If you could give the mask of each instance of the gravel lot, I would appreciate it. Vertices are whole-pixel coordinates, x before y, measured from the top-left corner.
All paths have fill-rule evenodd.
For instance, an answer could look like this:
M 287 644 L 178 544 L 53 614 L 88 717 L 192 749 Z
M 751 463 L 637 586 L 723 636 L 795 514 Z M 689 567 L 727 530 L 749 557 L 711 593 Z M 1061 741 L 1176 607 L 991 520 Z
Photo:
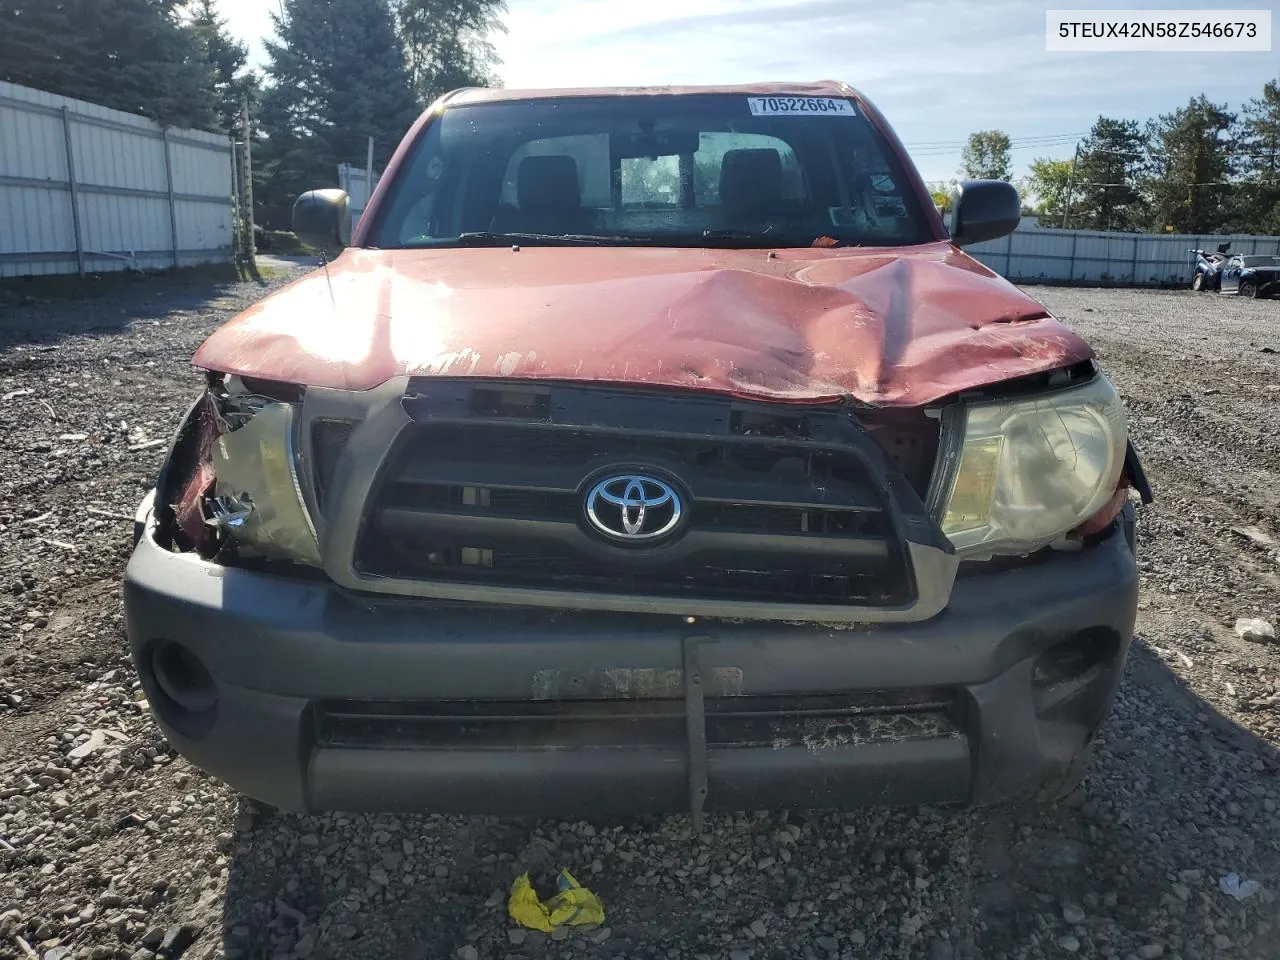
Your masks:
M 158 468 L 164 441 L 198 385 L 187 358 L 212 327 L 264 294 L 269 285 L 153 280 L 121 285 L 99 300 L 26 302 L 0 291 L 0 876 L 0 958 L 194 957 L 477 958 L 508 957 L 791 958 L 866 957 L 1280 957 L 1280 645 L 1240 640 L 1232 630 L 1237 617 L 1280 619 L 1280 303 L 1171 292 L 1029 289 L 1094 343 L 1126 402 L 1159 501 L 1141 512 L 1141 636 L 1086 786 L 1058 809 L 915 810 L 710 817 L 705 836 L 692 839 L 684 817 L 597 824 L 488 818 L 292 816 L 257 810 L 171 753 L 145 714 L 125 651 L 119 588 L 135 505 Z M 565 865 L 602 896 L 609 927 L 561 941 L 510 929 L 504 892 L 523 869 L 545 885 Z M 1261 892 L 1241 901 L 1219 892 L 1219 878 L 1230 871 L 1261 882 Z

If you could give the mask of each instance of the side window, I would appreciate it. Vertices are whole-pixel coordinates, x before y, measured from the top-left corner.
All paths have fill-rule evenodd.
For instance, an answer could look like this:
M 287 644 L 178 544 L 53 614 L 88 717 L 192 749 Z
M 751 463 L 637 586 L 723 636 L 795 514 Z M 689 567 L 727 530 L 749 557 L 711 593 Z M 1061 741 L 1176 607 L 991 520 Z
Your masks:
M 792 148 L 784 140 L 762 134 L 715 132 L 703 132 L 700 136 L 699 151 L 695 154 L 694 179 L 695 196 L 698 206 L 718 205 L 722 162 L 725 154 L 732 150 L 749 150 L 772 149 L 780 155 L 782 168 L 782 199 L 796 201 L 808 199 L 803 173 Z
M 908 191 L 888 163 L 882 151 L 864 143 L 854 147 L 845 157 L 838 174 L 843 182 L 840 187 L 842 206 L 831 207 L 829 212 L 833 225 L 853 230 L 871 241 L 896 241 L 913 235 L 916 229 L 907 200 Z
M 521 161 L 528 156 L 571 156 L 576 164 L 583 207 L 606 208 L 611 205 L 609 138 L 607 134 L 590 134 L 528 141 L 516 149 L 508 163 L 502 187 L 501 202 L 506 206 L 519 207 L 518 174 Z
M 870 174 L 869 181 L 870 189 L 869 193 L 873 216 L 879 218 L 904 218 L 908 216 L 906 204 L 899 186 L 889 173 Z
M 405 214 L 399 230 L 400 243 L 412 243 L 433 236 L 432 224 L 438 187 L 445 170 L 444 159 L 435 152 L 422 156 L 414 165 L 421 170 L 421 176 L 415 176 L 413 181 L 417 189 L 417 196 Z M 447 211 L 441 211 L 442 218 L 447 218 Z

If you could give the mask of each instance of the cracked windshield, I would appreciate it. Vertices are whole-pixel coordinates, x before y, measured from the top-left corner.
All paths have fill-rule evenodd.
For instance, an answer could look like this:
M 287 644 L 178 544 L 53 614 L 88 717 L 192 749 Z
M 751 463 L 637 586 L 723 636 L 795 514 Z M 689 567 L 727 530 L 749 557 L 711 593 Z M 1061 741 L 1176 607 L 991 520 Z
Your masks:
M 1280 88 L 1272 11 L 1141 0 L 1124 9 L 1061 10 L 1032 0 L 702 0 L 0 0 L 0 960 L 1280 960 Z

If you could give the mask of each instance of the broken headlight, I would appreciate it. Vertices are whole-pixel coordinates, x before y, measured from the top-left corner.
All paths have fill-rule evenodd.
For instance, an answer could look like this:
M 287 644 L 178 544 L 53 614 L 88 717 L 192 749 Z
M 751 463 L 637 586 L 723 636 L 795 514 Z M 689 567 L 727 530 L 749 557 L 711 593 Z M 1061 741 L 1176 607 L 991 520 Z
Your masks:
M 1027 553 L 1053 543 L 1100 510 L 1115 495 L 1123 466 L 1128 436 L 1122 402 L 1109 380 L 1100 374 L 1084 385 L 1030 398 L 977 403 L 963 407 L 960 417 L 961 440 L 936 481 L 932 504 L 945 534 L 963 557 Z
M 212 457 L 215 487 L 205 503 L 207 523 L 217 528 L 238 545 L 251 548 L 263 554 L 317 566 L 321 564 L 316 532 L 299 485 L 295 449 L 297 404 L 251 391 L 231 377 L 210 393 L 218 413 L 219 434 L 213 446 Z

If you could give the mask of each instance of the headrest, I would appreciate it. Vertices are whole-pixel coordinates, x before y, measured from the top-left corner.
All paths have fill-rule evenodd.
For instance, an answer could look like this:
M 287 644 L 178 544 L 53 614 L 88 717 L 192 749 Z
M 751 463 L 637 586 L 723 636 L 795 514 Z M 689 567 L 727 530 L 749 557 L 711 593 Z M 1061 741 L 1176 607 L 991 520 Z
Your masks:
M 741 208 L 755 208 L 772 206 L 782 199 L 783 186 L 781 156 L 774 148 L 738 149 L 726 151 L 722 160 L 719 195 L 721 204 Z
M 520 161 L 517 177 L 517 202 L 522 211 L 538 213 L 575 212 L 581 208 L 581 198 L 576 162 L 572 157 L 559 155 L 544 156 L 527 156 Z

